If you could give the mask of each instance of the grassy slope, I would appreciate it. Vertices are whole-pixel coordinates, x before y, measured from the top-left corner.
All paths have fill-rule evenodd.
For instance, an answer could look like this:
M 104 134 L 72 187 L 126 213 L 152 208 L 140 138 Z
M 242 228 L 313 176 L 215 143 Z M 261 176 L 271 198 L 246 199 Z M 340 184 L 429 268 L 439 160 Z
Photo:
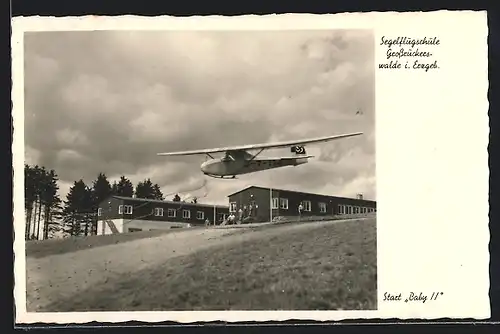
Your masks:
M 26 241 L 26 256 L 36 258 L 40 258 L 52 255 L 69 253 L 78 251 L 80 250 L 120 243 L 146 238 L 155 237 L 167 233 L 179 231 L 181 229 L 173 229 L 169 230 L 143 231 L 139 232 L 104 235 L 105 236 L 98 235 L 83 237 L 77 237 L 61 239 L 54 239 L 35 241 Z
M 173 310 L 204 310 L 325 309 L 375 309 L 377 304 L 376 298 L 376 235 L 375 220 L 332 224 L 300 231 L 286 232 L 279 235 L 269 236 L 223 247 L 217 247 L 187 256 L 172 259 L 155 268 L 137 272 L 84 292 L 68 300 L 59 300 L 50 306 L 51 311 L 82 311 L 86 310 L 129 311 Z

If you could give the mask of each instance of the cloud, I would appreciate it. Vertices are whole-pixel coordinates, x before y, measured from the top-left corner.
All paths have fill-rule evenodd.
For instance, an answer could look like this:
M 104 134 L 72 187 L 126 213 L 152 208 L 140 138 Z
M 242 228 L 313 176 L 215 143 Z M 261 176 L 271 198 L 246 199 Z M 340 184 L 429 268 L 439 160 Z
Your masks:
M 89 185 L 100 171 L 115 179 L 124 174 L 136 182 L 149 176 L 166 194 L 204 181 L 198 167 L 205 157 L 168 158 L 156 156 L 158 152 L 256 143 L 358 131 L 366 132 L 363 137 L 346 139 L 321 145 L 316 159 L 305 165 L 243 176 L 238 180 L 209 180 L 207 200 L 226 204 L 226 195 L 250 184 L 354 196 L 358 192 L 364 192 L 366 197 L 375 198 L 374 73 L 373 34 L 369 31 L 339 30 L 335 31 L 173 32 L 160 31 L 32 32 L 25 35 L 25 129 L 26 159 L 56 170 L 63 183 L 70 184 L 82 177 Z M 362 115 L 355 115 L 360 108 Z

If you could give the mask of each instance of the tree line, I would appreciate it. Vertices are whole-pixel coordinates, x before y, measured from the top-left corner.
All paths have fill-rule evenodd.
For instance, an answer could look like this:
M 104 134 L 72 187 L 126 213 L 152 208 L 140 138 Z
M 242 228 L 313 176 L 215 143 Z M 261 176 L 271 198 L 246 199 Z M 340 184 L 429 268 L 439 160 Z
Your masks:
M 96 234 L 97 230 L 97 210 L 100 203 L 106 198 L 111 195 L 159 200 L 165 200 L 164 196 L 158 184 L 154 184 L 149 178 L 137 183 L 135 187 L 127 177 L 122 176 L 111 184 L 107 176 L 103 173 L 99 173 L 96 179 L 88 186 L 82 179 L 75 181 L 69 190 L 64 201 L 59 197 L 58 175 L 53 169 L 49 170 L 42 166 L 25 164 L 25 183 L 26 239 L 48 239 L 55 233 L 59 232 L 67 236 L 76 236 Z M 180 195 L 176 194 L 172 200 L 181 201 Z M 192 201 L 196 203 L 196 197 Z

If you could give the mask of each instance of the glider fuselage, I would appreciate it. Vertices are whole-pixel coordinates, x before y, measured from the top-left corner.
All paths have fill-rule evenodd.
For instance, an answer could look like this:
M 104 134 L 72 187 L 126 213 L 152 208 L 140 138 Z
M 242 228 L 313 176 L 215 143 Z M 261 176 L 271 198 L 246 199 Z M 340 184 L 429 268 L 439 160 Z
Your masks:
M 216 177 L 234 176 L 236 175 L 247 174 L 260 171 L 272 169 L 288 166 L 295 166 L 307 163 L 310 156 L 304 156 L 302 157 L 267 158 L 241 159 L 227 160 L 222 158 L 220 159 L 211 159 L 205 162 L 201 166 L 201 171 L 206 175 Z
M 338 135 L 334 135 L 312 138 L 269 143 L 265 143 L 214 148 L 210 149 L 203 149 L 184 151 L 158 153 L 158 155 L 165 156 L 174 156 L 207 155 L 211 159 L 201 164 L 201 170 L 205 175 L 218 178 L 224 178 L 228 176 L 233 179 L 238 175 L 251 173 L 266 170 L 288 166 L 295 166 L 307 163 L 312 156 L 306 155 L 305 145 L 322 143 L 345 138 L 361 135 L 362 132 L 351 133 Z M 289 147 L 291 152 L 296 155 L 292 157 L 264 158 L 256 158 L 263 150 L 275 148 L 284 148 Z M 226 153 L 223 158 L 217 159 L 210 155 L 213 153 Z M 260 150 L 257 154 L 251 154 L 246 151 Z

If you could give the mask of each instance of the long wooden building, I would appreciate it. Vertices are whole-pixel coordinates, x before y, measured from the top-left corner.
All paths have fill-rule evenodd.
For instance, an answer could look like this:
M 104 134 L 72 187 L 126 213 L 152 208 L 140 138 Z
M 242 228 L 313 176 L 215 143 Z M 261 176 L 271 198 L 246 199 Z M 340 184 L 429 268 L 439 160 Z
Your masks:
M 256 186 L 250 186 L 237 192 L 228 195 L 229 201 L 229 212 L 238 215 L 240 208 L 244 217 L 253 217 L 253 221 L 268 221 L 278 216 L 286 216 L 291 217 L 299 215 L 299 205 L 302 209 L 301 215 L 306 216 L 324 216 L 347 215 L 368 213 L 376 211 L 376 201 L 363 199 L 361 194 L 354 198 L 317 194 L 304 192 L 281 189 L 273 189 Z
M 112 195 L 100 203 L 97 214 L 97 234 L 99 235 L 149 230 L 154 230 L 187 227 L 199 225 L 204 225 L 207 220 L 212 224 L 215 222 L 219 223 L 226 219 L 229 214 L 229 207 L 225 206 L 171 201 L 166 201 L 126 197 Z

